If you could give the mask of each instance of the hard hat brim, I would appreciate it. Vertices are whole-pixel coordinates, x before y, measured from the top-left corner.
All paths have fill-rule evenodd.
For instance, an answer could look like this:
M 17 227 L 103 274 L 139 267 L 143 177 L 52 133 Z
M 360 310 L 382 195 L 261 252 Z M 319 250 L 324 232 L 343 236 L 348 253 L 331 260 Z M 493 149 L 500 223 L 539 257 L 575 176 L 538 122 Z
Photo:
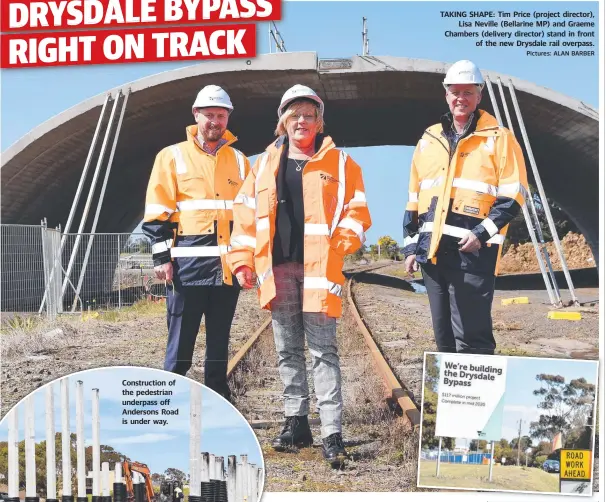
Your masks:
M 482 91 L 486 83 L 479 83 L 459 82 L 460 83 L 453 82 L 449 83 L 443 82 L 442 84 L 445 90 L 448 90 L 449 86 L 454 85 L 474 85 L 478 87 L 479 87 Z
M 194 104 L 192 107 L 192 114 L 194 114 L 196 109 L 211 108 L 223 108 L 229 110 L 230 114 L 233 112 L 234 108 L 226 105 L 213 103 L 214 104 L 206 104 L 198 105 Z
M 315 102 L 319 106 L 322 116 L 324 111 L 324 103 L 319 97 L 311 95 L 304 96 L 295 96 L 286 100 L 282 103 L 280 105 L 278 109 L 278 117 L 281 117 L 283 113 L 288 106 L 295 101 L 302 100 L 309 100 Z

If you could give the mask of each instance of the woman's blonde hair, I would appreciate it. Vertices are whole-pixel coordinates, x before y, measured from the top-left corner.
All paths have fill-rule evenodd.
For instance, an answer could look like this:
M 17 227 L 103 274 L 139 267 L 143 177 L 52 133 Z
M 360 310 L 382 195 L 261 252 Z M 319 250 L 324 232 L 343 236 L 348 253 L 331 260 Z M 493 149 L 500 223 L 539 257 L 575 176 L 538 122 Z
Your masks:
M 317 127 L 316 132 L 321 134 L 324 130 L 325 124 L 319 108 L 313 100 L 305 99 L 300 99 L 292 102 L 280 117 L 274 134 L 277 136 L 287 135 L 286 124 L 289 119 L 298 112 L 304 104 L 310 104 L 314 105 L 315 114 Z

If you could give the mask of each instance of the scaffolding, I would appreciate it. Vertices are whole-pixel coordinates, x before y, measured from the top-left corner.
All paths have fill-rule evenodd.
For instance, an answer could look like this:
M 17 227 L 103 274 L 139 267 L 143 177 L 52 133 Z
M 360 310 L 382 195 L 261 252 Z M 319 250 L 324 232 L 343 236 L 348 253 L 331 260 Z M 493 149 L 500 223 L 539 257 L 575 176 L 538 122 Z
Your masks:
M 534 201 L 532 193 L 524 193 L 525 202 L 522 207 L 524 217 L 551 304 L 557 307 L 565 306 L 555 275 L 544 238 L 543 232 Z M 570 304 L 579 305 L 566 261 L 547 199 L 543 187 L 518 102 L 513 82 L 509 78 L 508 85 L 510 96 L 516 115 L 526 153 L 529 160 L 541 205 L 546 217 L 553 240 L 571 296 Z M 515 131 L 501 79 L 497 77 L 496 82 L 501 102 L 507 121 L 507 127 L 513 134 Z M 489 76 L 485 77 L 488 91 L 495 115 L 500 126 L 504 126 L 496 95 L 493 88 L 493 83 Z

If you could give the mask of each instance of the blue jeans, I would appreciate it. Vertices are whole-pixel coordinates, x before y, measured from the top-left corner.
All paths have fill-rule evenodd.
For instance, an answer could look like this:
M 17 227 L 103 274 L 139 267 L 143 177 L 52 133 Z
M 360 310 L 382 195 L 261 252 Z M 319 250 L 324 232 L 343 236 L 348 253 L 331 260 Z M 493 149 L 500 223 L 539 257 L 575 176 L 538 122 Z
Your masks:
M 341 390 L 341 375 L 336 336 L 336 318 L 330 317 L 324 313 L 302 312 L 303 294 L 304 265 L 296 263 L 287 263 L 273 268 L 276 290 L 276 296 L 271 303 L 273 332 L 279 363 L 279 373 L 284 386 L 285 408 L 285 416 L 294 416 L 309 415 L 309 393 L 305 360 L 305 337 L 308 344 L 312 360 L 314 383 L 319 408 L 322 427 L 321 434 L 323 438 L 341 430 L 341 425 L 343 402 Z

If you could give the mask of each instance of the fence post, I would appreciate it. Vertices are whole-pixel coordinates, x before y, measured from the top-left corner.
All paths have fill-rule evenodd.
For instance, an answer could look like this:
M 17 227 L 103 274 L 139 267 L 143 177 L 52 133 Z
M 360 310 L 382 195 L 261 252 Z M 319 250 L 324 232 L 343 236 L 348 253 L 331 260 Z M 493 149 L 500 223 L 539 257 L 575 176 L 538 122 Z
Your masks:
M 45 292 L 48 292 L 50 289 L 51 274 L 49 270 L 48 263 L 49 253 L 47 239 L 47 231 L 46 219 L 42 219 L 40 228 L 41 230 L 42 258 L 44 279 Z M 47 319 L 54 319 L 53 310 L 50 299 L 48 303 L 47 301 L 46 309 Z
M 121 253 L 120 234 L 118 234 L 118 308 L 120 311 L 121 307 L 121 263 L 120 259 Z

